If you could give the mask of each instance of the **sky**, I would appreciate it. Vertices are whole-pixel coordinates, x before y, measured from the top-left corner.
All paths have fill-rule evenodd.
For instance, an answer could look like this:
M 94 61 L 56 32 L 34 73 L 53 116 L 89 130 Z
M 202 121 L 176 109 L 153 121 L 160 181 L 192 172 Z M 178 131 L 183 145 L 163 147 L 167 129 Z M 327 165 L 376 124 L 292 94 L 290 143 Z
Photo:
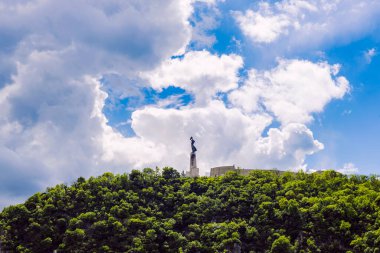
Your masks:
M 189 168 L 190 136 L 194 137 L 197 150 L 197 162 L 201 175 L 207 175 L 211 167 L 234 164 L 246 168 L 313 171 L 331 169 L 348 174 L 380 174 L 380 110 L 380 0 L 161 0 L 157 1 L 143 0 L 0 0 L 0 207 L 21 202 L 34 193 L 60 183 L 70 184 L 80 177 L 96 176 L 105 172 L 122 173 L 137 169 L 172 166 L 181 172 Z

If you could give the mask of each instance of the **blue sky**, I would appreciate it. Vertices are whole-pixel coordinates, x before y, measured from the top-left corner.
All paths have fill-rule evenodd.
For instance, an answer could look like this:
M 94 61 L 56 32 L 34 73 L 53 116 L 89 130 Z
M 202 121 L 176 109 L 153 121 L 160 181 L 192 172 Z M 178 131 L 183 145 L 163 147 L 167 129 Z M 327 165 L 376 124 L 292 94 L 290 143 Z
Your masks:
M 162 0 L 158 1 L 90 0 L 43 1 L 39 0 L 0 0 L 0 160 L 0 206 L 16 203 L 36 192 L 58 183 L 70 183 L 80 176 L 98 175 L 106 171 L 121 173 L 146 167 L 172 166 L 181 171 L 189 168 L 190 135 L 196 140 L 198 163 L 201 174 L 207 175 L 211 167 L 234 164 L 246 168 L 293 170 L 303 169 L 308 171 L 334 169 L 343 173 L 380 174 L 380 139 L 377 133 L 380 123 L 380 57 L 379 53 L 380 3 L 376 0 L 312 0 L 233 0 Z
M 379 57 L 374 56 L 370 62 L 365 55 L 367 51 L 373 49 L 377 50 L 378 44 L 373 35 L 338 47 L 334 47 L 327 51 L 328 60 L 338 62 L 343 66 L 342 72 L 351 83 L 351 91 L 347 98 L 342 101 L 337 101 L 327 106 L 323 114 L 320 115 L 321 121 L 320 123 L 315 122 L 312 127 L 315 134 L 321 136 L 318 138 L 327 143 L 334 142 L 325 148 L 327 149 L 309 159 L 318 165 L 318 160 L 327 156 L 331 156 L 341 163 L 345 160 L 352 160 L 356 165 L 361 173 L 368 174 L 378 174 L 380 161 L 377 154 L 380 152 L 379 139 L 377 132 L 380 121 L 380 113 L 379 109 L 380 91 Z

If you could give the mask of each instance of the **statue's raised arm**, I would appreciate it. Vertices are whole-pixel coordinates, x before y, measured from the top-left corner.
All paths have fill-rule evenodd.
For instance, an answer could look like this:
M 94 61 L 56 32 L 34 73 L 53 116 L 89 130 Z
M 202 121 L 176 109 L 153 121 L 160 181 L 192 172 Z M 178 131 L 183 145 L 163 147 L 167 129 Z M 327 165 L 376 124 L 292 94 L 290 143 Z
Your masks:
M 195 146 L 194 145 L 195 141 L 192 136 L 191 138 L 190 136 L 191 145 L 192 153 L 195 153 L 197 150 Z

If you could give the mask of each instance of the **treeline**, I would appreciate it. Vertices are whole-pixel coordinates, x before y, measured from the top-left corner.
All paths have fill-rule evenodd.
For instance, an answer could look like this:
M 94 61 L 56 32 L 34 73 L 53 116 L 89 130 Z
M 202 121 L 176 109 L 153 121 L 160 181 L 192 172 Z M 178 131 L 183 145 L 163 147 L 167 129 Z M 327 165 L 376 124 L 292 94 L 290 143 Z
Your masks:
M 92 177 L 87 180 L 80 178 L 70 186 L 62 184 L 33 195 L 25 203 L 5 208 L 0 216 L 0 238 L 2 249 L 11 252 L 84 252 L 257 252 L 323 252 L 350 252 L 371 253 L 380 252 L 380 181 L 374 177 L 362 176 L 348 176 L 332 171 L 310 174 L 302 173 L 279 173 L 264 171 L 254 171 L 248 176 L 242 176 L 235 172 L 229 172 L 225 176 L 189 178 L 181 176 L 177 171 L 171 168 L 165 168 L 161 171 L 149 169 L 141 171 L 133 171 L 129 174 L 115 175 L 108 173 L 96 178 Z

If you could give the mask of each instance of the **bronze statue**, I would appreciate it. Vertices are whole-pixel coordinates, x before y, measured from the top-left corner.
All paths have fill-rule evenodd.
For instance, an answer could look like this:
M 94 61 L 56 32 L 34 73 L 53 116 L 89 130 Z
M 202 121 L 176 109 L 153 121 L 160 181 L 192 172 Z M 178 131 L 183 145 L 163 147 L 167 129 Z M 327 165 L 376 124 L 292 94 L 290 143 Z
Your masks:
M 193 155 L 197 150 L 195 146 L 194 147 L 195 139 L 194 141 L 193 137 L 190 137 L 192 151 Z

